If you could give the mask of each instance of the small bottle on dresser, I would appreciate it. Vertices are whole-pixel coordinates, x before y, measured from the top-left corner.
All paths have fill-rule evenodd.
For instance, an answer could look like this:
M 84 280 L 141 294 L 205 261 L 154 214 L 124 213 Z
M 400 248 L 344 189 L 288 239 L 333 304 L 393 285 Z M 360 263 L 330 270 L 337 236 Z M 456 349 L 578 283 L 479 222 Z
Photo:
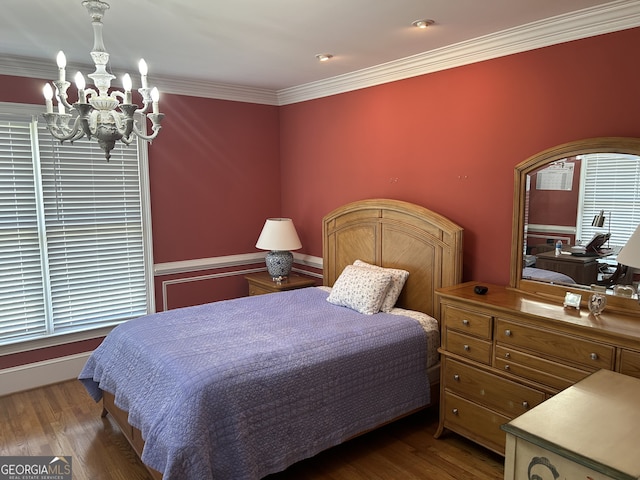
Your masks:
M 557 256 L 561 254 L 562 248 L 562 242 L 559 240 L 558 240 L 555 245 L 555 255 Z

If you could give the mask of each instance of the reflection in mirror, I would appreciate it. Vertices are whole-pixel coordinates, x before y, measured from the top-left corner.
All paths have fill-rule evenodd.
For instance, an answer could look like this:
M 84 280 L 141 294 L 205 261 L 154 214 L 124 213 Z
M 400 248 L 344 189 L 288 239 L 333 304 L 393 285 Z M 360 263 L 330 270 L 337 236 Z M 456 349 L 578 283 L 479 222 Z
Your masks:
M 525 290 L 530 282 L 550 284 L 566 291 L 566 287 L 605 290 L 612 294 L 614 285 L 631 285 L 634 281 L 634 270 L 617 264 L 616 256 L 640 223 L 640 139 L 607 137 L 565 144 L 542 152 L 517 166 L 515 174 L 513 251 L 512 256 L 512 286 Z
M 537 280 L 579 284 L 589 286 L 593 284 L 610 287 L 614 284 L 631 284 L 630 268 L 623 277 L 617 268 L 616 255 L 626 243 L 640 221 L 640 156 L 618 153 L 594 153 L 564 158 L 537 169 L 527 175 L 525 208 L 524 241 L 525 256 L 523 277 Z M 555 247 L 559 241 L 561 245 L 559 253 Z

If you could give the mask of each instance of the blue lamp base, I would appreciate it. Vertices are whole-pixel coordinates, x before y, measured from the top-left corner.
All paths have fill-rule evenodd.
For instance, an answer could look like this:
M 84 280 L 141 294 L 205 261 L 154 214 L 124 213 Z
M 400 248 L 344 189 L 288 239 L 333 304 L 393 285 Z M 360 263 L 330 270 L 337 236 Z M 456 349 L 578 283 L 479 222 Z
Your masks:
M 293 254 L 289 251 L 271 251 L 266 255 L 265 260 L 268 272 L 274 281 L 278 281 L 287 278 L 291 271 L 293 263 Z

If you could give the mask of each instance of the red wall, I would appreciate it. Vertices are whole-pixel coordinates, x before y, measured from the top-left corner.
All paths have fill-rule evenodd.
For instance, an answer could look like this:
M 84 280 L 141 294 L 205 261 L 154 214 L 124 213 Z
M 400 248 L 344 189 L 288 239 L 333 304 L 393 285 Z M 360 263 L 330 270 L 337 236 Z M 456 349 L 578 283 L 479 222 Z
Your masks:
M 514 166 L 537 152 L 560 143 L 596 136 L 640 136 L 640 63 L 636 61 L 636 46 L 640 44 L 640 29 L 632 29 L 457 68 L 325 98 L 277 107 L 165 94 L 161 100 L 161 109 L 166 115 L 162 132 L 149 149 L 155 263 L 255 252 L 254 243 L 267 216 L 293 217 L 304 247 L 299 252 L 321 257 L 321 219 L 326 213 L 347 202 L 363 198 L 386 197 L 415 202 L 447 216 L 465 228 L 464 278 L 507 284 L 509 277 Z M 41 81 L 0 76 L 0 101 L 42 104 Z M 44 359 L 38 351 L 20 363 Z M 65 354 L 61 346 L 54 355 Z
M 528 255 L 540 253 L 538 246 L 543 246 L 544 250 L 554 248 L 556 241 L 560 240 L 563 244 L 576 245 L 575 235 L 558 229 L 554 232 L 553 227 L 561 226 L 575 228 L 577 221 L 581 171 L 582 162 L 573 157 L 567 159 L 567 163 L 574 164 L 571 190 L 552 190 L 538 189 L 538 178 L 536 174 L 531 175 L 531 183 L 528 198 L 528 216 L 525 223 L 528 224 L 528 234 L 525 240 Z M 543 231 L 537 231 L 534 225 L 544 225 Z
M 640 40 L 640 28 L 563 44 L 361 90 L 281 107 L 281 164 L 283 189 L 282 214 L 295 220 L 306 253 L 321 256 L 321 217 L 345 202 L 371 197 L 389 197 L 418 203 L 450 218 L 465 229 L 464 278 L 507 284 L 509 279 L 512 219 L 513 175 L 514 166 L 540 151 L 560 143 L 596 136 L 640 136 L 640 85 L 640 63 L 634 60 Z
M 162 98 L 162 110 L 166 115 L 162 132 L 149 148 L 152 213 L 155 263 L 159 263 L 245 253 L 255 251 L 255 243 L 266 218 L 280 215 L 279 126 L 278 107 L 245 103 L 171 95 Z
M 580 190 L 580 181 L 582 162 L 573 158 L 568 159 L 566 163 L 574 165 L 571 190 L 552 190 L 538 189 L 538 179 L 537 175 L 531 175 L 531 182 L 529 196 L 529 212 L 528 223 L 550 226 L 561 226 L 576 227 L 576 222 L 578 211 L 578 205 Z

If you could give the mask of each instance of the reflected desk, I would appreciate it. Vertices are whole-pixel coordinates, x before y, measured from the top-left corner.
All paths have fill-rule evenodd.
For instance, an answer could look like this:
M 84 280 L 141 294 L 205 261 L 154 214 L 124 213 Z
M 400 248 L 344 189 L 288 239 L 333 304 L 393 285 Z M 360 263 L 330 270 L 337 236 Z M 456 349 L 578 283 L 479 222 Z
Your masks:
M 554 271 L 564 274 L 574 279 L 577 284 L 586 285 L 590 285 L 596 283 L 598 279 L 599 265 L 597 261 L 600 256 L 575 256 L 567 252 L 556 255 L 554 251 L 550 251 L 536 255 L 536 268 Z

